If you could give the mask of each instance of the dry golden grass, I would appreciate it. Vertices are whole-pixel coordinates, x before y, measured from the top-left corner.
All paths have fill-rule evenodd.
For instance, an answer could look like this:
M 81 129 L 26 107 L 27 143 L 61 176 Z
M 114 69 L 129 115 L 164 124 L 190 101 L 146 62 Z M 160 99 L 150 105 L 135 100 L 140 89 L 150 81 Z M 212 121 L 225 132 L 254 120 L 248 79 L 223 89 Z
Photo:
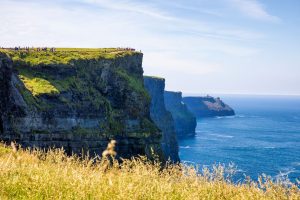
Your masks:
M 67 157 L 62 150 L 51 150 L 46 153 L 38 150 L 18 150 L 14 147 L 5 147 L 1 144 L 0 149 L 0 199 L 107 199 L 111 200 L 118 199 L 153 199 L 157 200 L 170 199 L 217 199 L 286 199 L 293 200 L 300 199 L 300 192 L 296 185 L 290 185 L 283 182 L 274 183 L 267 179 L 263 180 L 259 183 L 251 182 L 237 185 L 232 183 L 224 178 L 224 168 L 216 166 L 214 171 L 204 170 L 202 174 L 196 173 L 196 169 L 180 165 L 170 165 L 162 170 L 158 162 L 151 162 L 142 157 L 129 160 L 124 160 L 121 164 L 106 158 L 102 160 L 98 158 L 90 159 L 81 159 L 75 156 Z M 114 151 L 107 153 L 104 156 L 114 155 Z

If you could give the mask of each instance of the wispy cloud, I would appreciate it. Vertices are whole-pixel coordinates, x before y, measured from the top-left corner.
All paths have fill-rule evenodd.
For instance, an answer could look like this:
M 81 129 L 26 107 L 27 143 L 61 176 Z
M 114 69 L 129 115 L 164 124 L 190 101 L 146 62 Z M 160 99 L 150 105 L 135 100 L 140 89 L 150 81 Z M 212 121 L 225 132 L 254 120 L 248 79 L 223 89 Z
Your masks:
M 228 1 L 232 4 L 231 5 L 238 9 L 243 14 L 254 19 L 265 21 L 274 22 L 279 22 L 280 20 L 280 18 L 276 16 L 274 16 L 268 13 L 264 7 L 265 6 L 256 0 L 226 0 Z
M 148 3 L 141 3 L 136 1 L 128 0 L 112 0 L 114 1 L 108 0 L 83 0 L 83 2 L 91 4 L 105 8 L 121 11 L 135 13 L 144 15 L 161 19 L 168 20 L 172 20 L 173 18 L 166 13 L 168 12 L 165 12 Z

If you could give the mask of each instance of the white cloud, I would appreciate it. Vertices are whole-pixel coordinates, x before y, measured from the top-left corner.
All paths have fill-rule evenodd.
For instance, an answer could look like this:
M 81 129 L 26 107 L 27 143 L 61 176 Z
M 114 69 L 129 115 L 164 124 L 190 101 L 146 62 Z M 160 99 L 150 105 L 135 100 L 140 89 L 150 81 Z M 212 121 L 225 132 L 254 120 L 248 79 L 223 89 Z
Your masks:
M 263 5 L 256 0 L 228 0 L 232 5 L 233 6 L 237 8 L 243 14 L 254 19 L 265 21 L 275 22 L 279 22 L 280 20 L 281 19 L 276 16 L 274 16 L 268 13 L 265 9 Z

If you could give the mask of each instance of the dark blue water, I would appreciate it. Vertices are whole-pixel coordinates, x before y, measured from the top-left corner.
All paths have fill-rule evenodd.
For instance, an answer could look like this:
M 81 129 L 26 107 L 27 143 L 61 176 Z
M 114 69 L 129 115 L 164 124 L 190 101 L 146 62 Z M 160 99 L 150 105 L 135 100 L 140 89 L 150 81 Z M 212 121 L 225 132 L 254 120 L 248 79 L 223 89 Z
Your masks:
M 239 170 L 237 174 L 237 178 L 243 178 L 245 174 L 256 180 L 258 176 L 263 173 L 270 175 L 274 178 L 280 174 L 287 175 L 293 181 L 300 178 L 300 97 L 257 96 L 224 96 L 223 100 L 234 108 L 236 112 L 236 116 L 232 117 L 221 117 L 206 119 L 199 119 L 195 138 L 191 138 L 180 141 L 180 156 L 182 161 L 194 164 L 207 165 L 209 166 L 220 163 L 225 164 L 232 162 L 236 164 Z

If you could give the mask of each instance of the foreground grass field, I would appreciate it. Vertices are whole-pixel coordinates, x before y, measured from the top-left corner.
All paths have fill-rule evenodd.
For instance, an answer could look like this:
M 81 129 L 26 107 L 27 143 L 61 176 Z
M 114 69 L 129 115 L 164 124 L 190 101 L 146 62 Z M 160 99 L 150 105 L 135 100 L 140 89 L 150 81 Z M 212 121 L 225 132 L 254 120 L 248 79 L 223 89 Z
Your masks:
M 41 151 L 18 150 L 13 146 L 8 148 L 2 144 L 0 146 L 0 199 L 108 199 L 112 200 L 117 199 L 193 199 L 292 199 L 300 199 L 300 192 L 297 186 L 291 184 L 285 181 L 275 183 L 267 178 L 261 180 L 257 182 L 250 181 L 242 184 L 232 184 L 229 178 L 224 178 L 227 171 L 222 167 L 216 167 L 212 170 L 204 169 L 202 175 L 197 174 L 194 168 L 178 165 L 174 165 L 161 169 L 159 163 L 147 161 L 144 157 L 128 160 L 124 160 L 121 165 L 115 161 L 113 165 L 108 165 L 109 161 L 105 159 L 102 160 L 98 158 L 90 159 L 80 159 L 75 156 L 67 157 L 62 150 L 51 150 L 46 153 Z M 109 150 L 103 153 L 109 155 Z

